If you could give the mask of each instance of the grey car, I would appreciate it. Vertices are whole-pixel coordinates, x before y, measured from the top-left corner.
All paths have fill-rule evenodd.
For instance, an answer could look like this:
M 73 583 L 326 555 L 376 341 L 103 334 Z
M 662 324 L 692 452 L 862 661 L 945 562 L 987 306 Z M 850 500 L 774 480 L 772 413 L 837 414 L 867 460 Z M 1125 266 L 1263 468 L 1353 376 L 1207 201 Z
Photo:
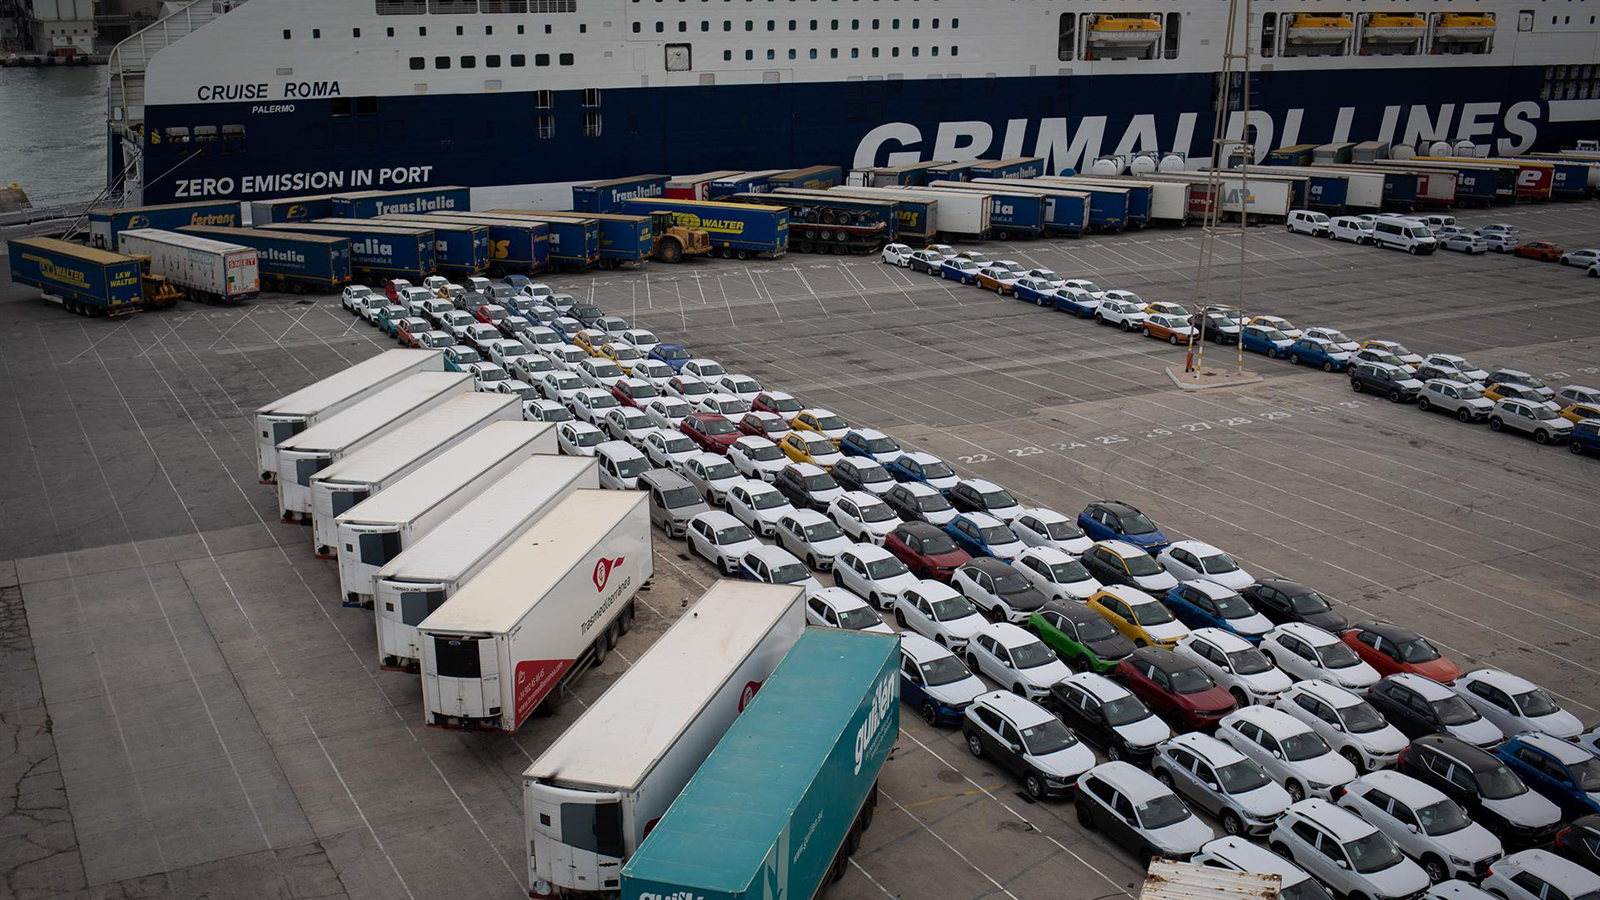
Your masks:
M 1417 400 L 1417 409 L 1424 411 L 1437 410 L 1453 415 L 1463 422 L 1472 422 L 1485 420 L 1495 403 L 1486 397 L 1481 390 L 1472 385 L 1445 379 L 1430 379 L 1425 385 Z
M 688 522 L 696 516 L 711 510 L 698 489 L 682 476 L 669 470 L 655 469 L 639 477 L 638 484 L 648 492 L 650 517 L 653 524 L 660 526 L 665 533 L 672 537 L 684 536 Z
M 1439 246 L 1443 249 L 1461 252 L 1473 255 L 1486 253 L 1489 249 L 1488 242 L 1476 235 L 1468 232 L 1461 231 L 1442 236 L 1439 240 Z

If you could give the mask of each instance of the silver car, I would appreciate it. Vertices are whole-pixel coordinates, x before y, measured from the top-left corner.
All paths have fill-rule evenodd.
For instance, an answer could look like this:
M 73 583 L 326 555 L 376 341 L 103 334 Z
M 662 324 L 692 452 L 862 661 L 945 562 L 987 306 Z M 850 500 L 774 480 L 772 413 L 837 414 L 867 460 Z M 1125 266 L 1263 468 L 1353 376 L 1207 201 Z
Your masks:
M 1417 408 L 1422 411 L 1438 410 L 1453 415 L 1463 422 L 1483 421 L 1494 408 L 1494 401 L 1485 397 L 1483 391 L 1473 385 L 1445 379 L 1432 379 L 1426 382 L 1418 397 Z
M 1490 865 L 1503 855 L 1502 843 L 1486 828 L 1472 820 L 1464 808 L 1435 788 L 1407 775 L 1392 771 L 1378 771 L 1363 776 L 1350 783 L 1338 800 L 1338 805 L 1355 813 L 1391 838 L 1407 856 L 1419 862 L 1432 882 L 1453 878 L 1480 878 L 1487 875 Z
M 1409 860 L 1387 835 L 1349 811 L 1322 800 L 1307 799 L 1294 803 L 1279 820 L 1269 839 L 1269 847 L 1275 853 L 1304 868 L 1340 896 L 1370 900 L 1399 900 L 1412 897 L 1429 888 L 1429 878 L 1421 868 Z
M 1482 238 L 1477 235 L 1462 231 L 1458 231 L 1440 237 L 1438 244 L 1443 249 L 1456 251 L 1474 255 L 1486 253 L 1489 248 L 1488 243 Z
M 1266 835 L 1292 801 L 1287 791 L 1275 782 L 1257 765 L 1215 737 L 1191 731 L 1158 744 L 1151 767 L 1157 779 L 1196 806 L 1218 817 L 1228 835 Z
M 1573 423 L 1557 414 L 1546 405 L 1519 399 L 1504 399 L 1497 402 L 1489 415 L 1489 427 L 1495 431 L 1510 430 L 1528 434 L 1539 444 L 1564 443 L 1571 439 Z

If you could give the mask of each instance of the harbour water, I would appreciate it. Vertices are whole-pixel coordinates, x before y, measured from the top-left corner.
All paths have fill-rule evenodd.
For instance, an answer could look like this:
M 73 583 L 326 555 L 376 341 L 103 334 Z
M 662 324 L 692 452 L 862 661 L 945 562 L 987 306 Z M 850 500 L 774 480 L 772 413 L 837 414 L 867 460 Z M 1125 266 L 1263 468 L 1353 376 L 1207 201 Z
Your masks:
M 106 148 L 105 125 L 108 68 L 104 66 L 0 69 L 0 185 L 19 184 L 37 207 L 92 199 L 105 185 Z

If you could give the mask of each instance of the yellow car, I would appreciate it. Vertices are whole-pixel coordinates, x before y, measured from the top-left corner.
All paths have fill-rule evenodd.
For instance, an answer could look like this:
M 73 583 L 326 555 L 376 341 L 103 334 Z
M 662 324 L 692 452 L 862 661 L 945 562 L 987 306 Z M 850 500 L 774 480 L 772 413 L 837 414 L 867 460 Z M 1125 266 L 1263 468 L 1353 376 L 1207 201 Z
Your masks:
M 1087 606 L 1101 615 L 1118 631 L 1139 646 L 1162 646 L 1170 649 L 1189 632 L 1163 603 L 1139 589 L 1125 585 L 1108 585 L 1087 600 Z
M 631 375 L 634 365 L 645 358 L 634 346 L 615 342 L 609 342 L 600 347 L 600 354 L 616 363 L 624 372 Z
M 805 433 L 790 431 L 779 443 L 779 447 L 788 458 L 797 463 L 810 463 L 820 466 L 826 470 L 831 470 L 843 457 L 832 442 L 819 433 Z
M 1294 326 L 1284 317 L 1273 315 L 1258 315 L 1251 318 L 1247 324 L 1265 327 L 1274 328 L 1291 338 L 1297 339 L 1302 336 L 1303 332 Z
M 1519 399 L 1528 401 L 1537 405 L 1543 405 L 1547 402 L 1537 390 L 1527 386 L 1510 382 L 1503 382 L 1489 385 L 1484 389 L 1484 397 L 1497 402 L 1504 399 Z
M 1561 416 L 1575 423 L 1587 419 L 1600 419 L 1600 406 L 1585 404 L 1574 404 L 1568 406 L 1561 411 Z
M 1153 301 L 1147 303 L 1144 309 L 1145 313 L 1188 317 L 1189 313 L 1185 307 L 1180 304 L 1167 301 Z
M 828 410 L 820 409 L 803 409 L 793 417 L 790 424 L 793 430 L 800 432 L 810 432 L 820 434 L 826 437 L 836 445 L 850 431 L 842 418 Z
M 572 340 L 572 344 L 585 352 L 592 357 L 598 357 L 603 356 L 601 348 L 610 339 L 606 333 L 597 329 L 586 329 L 578 330 Z

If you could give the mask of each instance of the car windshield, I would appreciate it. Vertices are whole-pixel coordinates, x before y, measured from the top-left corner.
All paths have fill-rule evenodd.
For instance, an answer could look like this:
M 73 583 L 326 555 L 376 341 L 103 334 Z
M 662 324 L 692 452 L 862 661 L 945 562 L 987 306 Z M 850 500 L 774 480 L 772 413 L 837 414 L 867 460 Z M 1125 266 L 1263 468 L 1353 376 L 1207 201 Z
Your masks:
M 917 497 L 917 508 L 924 513 L 939 512 L 950 510 L 952 506 L 942 493 L 933 493 Z M 936 552 L 949 552 L 945 550 Z M 931 553 L 937 551 L 926 551 Z
M 817 542 L 835 539 L 842 537 L 842 532 L 838 525 L 831 520 L 825 520 L 803 527 L 803 532 L 808 542 Z
M 623 478 L 633 478 L 643 474 L 651 469 L 649 461 L 643 457 L 633 457 L 615 462 L 618 472 Z
M 509 375 L 505 370 L 497 368 L 479 370 L 478 376 L 479 380 L 485 382 L 496 382 L 508 379 Z
M 858 510 L 861 521 L 869 523 L 874 523 L 892 520 L 898 518 L 893 510 L 883 503 L 859 504 Z
M 1231 594 L 1220 598 L 1216 597 L 1211 598 L 1219 613 L 1225 619 L 1244 619 L 1258 614 L 1255 610 L 1244 598 L 1237 594 Z
M 1201 567 L 1208 574 L 1223 574 L 1238 571 L 1240 567 L 1232 557 L 1226 553 L 1219 553 L 1214 555 L 1200 558 Z
M 578 376 L 568 373 L 558 373 L 548 380 L 554 384 L 557 390 L 562 391 L 575 390 L 581 386 L 581 382 Z
M 698 374 L 702 377 L 711 377 L 726 374 L 726 370 L 721 365 L 714 362 L 706 361 L 700 364 L 698 368 Z
M 702 431 L 707 434 L 714 436 L 733 433 L 737 431 L 736 427 L 730 421 L 725 418 L 715 418 L 702 421 Z
M 1463 809 L 1451 799 L 1446 799 L 1416 810 L 1417 817 L 1424 833 L 1430 836 L 1440 836 L 1450 834 L 1467 828 L 1472 822 Z
M 1054 540 L 1073 540 L 1083 536 L 1083 532 L 1072 522 L 1063 519 L 1063 521 L 1047 523 L 1045 527 L 1049 537 Z
M 1035 726 L 1022 728 L 1021 733 L 1027 752 L 1034 756 L 1042 756 L 1068 749 L 1078 744 L 1078 740 L 1068 728 L 1055 718 L 1050 718 Z
M 614 396 L 608 393 L 598 392 L 588 396 L 587 405 L 592 409 L 608 409 L 617 407 L 621 404 Z
M 1124 558 L 1129 574 L 1135 576 L 1148 576 L 1160 573 L 1163 569 L 1152 557 L 1145 553 L 1136 553 Z
M 1473 772 L 1472 776 L 1483 798 L 1493 800 L 1509 799 L 1527 793 L 1528 787 L 1505 765 L 1498 765 L 1494 769 L 1482 772 Z
M 1460 697 L 1453 694 L 1429 703 L 1440 723 L 1446 726 L 1462 725 L 1477 721 L 1480 717 L 1476 711 Z
M 1265 339 L 1274 342 L 1288 341 L 1288 337 L 1282 332 L 1273 328 L 1261 328 L 1260 335 Z
M 809 491 L 818 492 L 838 489 L 837 482 L 829 475 L 825 473 L 807 476 L 803 480 L 806 487 Z
M 673 400 L 661 403 L 657 407 L 660 414 L 665 417 L 672 419 L 680 419 L 685 417 L 691 412 L 691 408 L 686 402 Z
M 697 448 L 687 436 L 679 435 L 670 435 L 664 438 L 665 448 L 665 452 L 672 454 L 691 452 Z
M 767 444 L 744 448 L 745 455 L 753 461 L 761 462 L 774 461 L 783 459 L 783 455 L 779 447 L 769 442 Z
M 976 614 L 976 609 L 966 597 L 958 596 L 932 602 L 931 607 L 935 620 L 942 622 L 957 620 Z
M 1129 725 L 1149 717 L 1153 714 L 1138 697 L 1130 694 L 1126 696 L 1106 701 L 1102 709 L 1107 725 L 1114 727 Z
M 1360 659 L 1349 646 L 1341 642 L 1335 642 L 1317 647 L 1316 652 L 1324 667 L 1330 669 L 1339 669 L 1351 667 L 1360 664 Z
M 539 414 L 539 421 L 550 423 L 555 423 L 573 421 L 573 415 L 565 406 L 555 405 L 554 406 L 541 410 Z
M 703 382 L 695 380 L 680 380 L 678 386 L 678 393 L 693 397 L 712 393 L 711 387 Z
M 1137 817 L 1144 828 L 1152 830 L 1167 827 L 1192 818 L 1192 813 L 1178 797 L 1172 794 L 1164 794 L 1140 804 L 1136 807 Z
M 1065 562 L 1050 564 L 1049 569 L 1052 582 L 1063 584 L 1069 584 L 1085 580 L 1090 577 L 1084 566 L 1077 560 L 1069 560 Z
M 956 549 L 954 542 L 948 535 L 939 532 L 923 536 L 921 550 L 923 554 L 931 556 L 944 554 L 952 552 Z M 921 508 L 926 511 L 929 507 L 923 506 Z
M 1214 681 L 1202 670 L 1196 667 L 1182 669 L 1172 673 L 1170 677 L 1173 690 L 1180 694 L 1190 694 L 1201 693 L 1210 689 L 1215 686 Z
M 648 331 L 635 330 L 624 334 L 624 337 L 631 343 L 637 346 L 642 344 L 653 345 L 659 343 L 658 339 L 653 333 Z
M 1261 651 L 1253 647 L 1249 647 L 1227 654 L 1227 658 L 1232 669 L 1236 673 L 1242 675 L 1248 675 L 1261 674 L 1274 668 Z
M 754 536 L 748 528 L 742 524 L 728 526 L 715 532 L 715 538 L 717 545 L 723 545 L 754 540 Z
M 606 440 L 606 436 L 597 430 L 577 430 L 573 436 L 574 442 L 580 447 L 586 448 L 598 445 Z
M 1550 420 L 1558 418 L 1558 414 L 1546 406 L 1539 405 L 1531 408 L 1535 418 L 1542 420 Z
M 475 349 L 458 346 L 451 348 L 453 359 L 459 363 L 477 362 L 482 361 L 482 357 Z
M 1350 343 L 1350 339 L 1341 332 L 1337 331 L 1324 331 L 1323 336 L 1329 340 L 1338 343 Z
M 716 481 L 737 477 L 738 473 L 732 464 L 724 460 L 719 460 L 713 463 L 707 463 L 703 468 L 707 480 Z
M 1532 718 L 1547 716 L 1557 712 L 1561 709 L 1546 692 L 1539 688 L 1535 688 L 1522 694 L 1514 695 L 1513 699 L 1524 716 Z
M 1216 768 L 1215 770 L 1219 785 L 1226 793 L 1235 794 L 1256 790 L 1270 783 L 1270 780 L 1261 769 L 1248 760 L 1242 759 L 1234 763 Z
M 895 577 L 908 573 L 908 568 L 898 557 L 888 556 L 865 564 L 869 577 L 873 579 L 883 579 Z M 840 531 L 831 521 L 826 524 L 832 527 L 835 535 L 839 535 Z
M 1134 514 L 1121 518 L 1122 527 L 1121 533 L 1129 535 L 1142 535 L 1155 533 L 1158 529 L 1150 519 L 1142 514 Z
M 1412 640 L 1399 643 L 1398 650 L 1401 661 L 1409 663 L 1418 663 L 1432 661 L 1440 658 L 1439 652 L 1426 640 L 1419 637 Z
M 773 582 L 781 584 L 791 584 L 803 581 L 810 577 L 809 570 L 803 565 L 797 562 L 774 567 L 772 571 Z
M 1364 874 L 1370 874 L 1387 869 L 1400 863 L 1403 857 L 1392 841 L 1381 833 L 1375 832 L 1342 845 L 1355 871 Z
M 824 437 L 820 437 L 813 439 L 805 440 L 806 449 L 807 453 L 814 457 L 829 455 L 839 452 L 834 447 L 831 441 Z
M 1308 592 L 1291 597 L 1291 604 L 1295 613 L 1302 615 L 1314 614 L 1329 611 L 1332 607 L 1321 595 L 1314 591 Z
M 518 357 L 534 353 L 532 349 L 519 342 L 507 341 L 499 346 L 499 351 L 502 356 L 507 357 Z
M 878 626 L 883 624 L 881 616 L 867 605 L 838 611 L 841 628 L 852 630 L 862 630 Z
M 776 490 L 755 493 L 750 495 L 750 504 L 754 509 L 761 510 L 771 509 L 785 506 L 788 502 L 782 493 Z
M 864 485 L 893 481 L 892 477 L 883 467 L 874 465 L 864 465 L 857 463 L 856 468 L 856 473 L 859 481 Z
M 1304 876 L 1299 882 L 1291 886 L 1283 887 L 1280 892 L 1280 900 L 1332 900 L 1327 890 L 1312 878 Z
M 1003 595 L 1020 593 L 1031 590 L 1031 585 L 1022 574 L 1013 570 L 1001 572 L 991 572 L 996 592 Z
M 1015 535 L 1007 526 L 1001 525 L 979 528 L 981 536 L 987 545 L 997 545 L 1011 543 L 1016 541 Z
M 980 495 L 987 508 L 991 509 L 1008 507 L 1017 505 L 1013 496 L 1004 489 L 998 489 Z
M 826 431 L 830 431 L 842 429 L 846 427 L 844 422 L 838 415 L 817 415 L 817 427 L 822 430 Z
M 945 478 L 952 477 L 954 473 L 950 466 L 941 460 L 932 460 L 923 463 L 921 467 L 925 478 Z
M 737 393 L 744 394 L 759 391 L 759 385 L 754 381 L 750 379 L 734 379 L 732 382 L 732 388 Z
M 925 684 L 929 686 L 936 686 L 953 683 L 971 677 L 970 670 L 953 655 L 939 658 L 919 665 Z
M 628 394 L 633 398 L 640 401 L 652 398 L 659 397 L 659 392 L 655 386 L 647 382 L 628 384 L 627 390 Z
M 1164 604 L 1158 602 L 1139 602 L 1132 605 L 1134 615 L 1141 625 L 1155 625 L 1171 623 L 1175 620 L 1171 611 Z
M 1078 639 L 1085 644 L 1106 640 L 1115 637 L 1117 633 L 1112 625 L 1102 617 L 1097 616 L 1082 620 L 1077 623 Z
M 866 447 L 872 454 L 889 453 L 899 450 L 899 444 L 891 438 L 887 437 L 880 437 L 866 441 Z
M 1485 397 L 1484 392 L 1471 385 L 1463 385 L 1455 388 L 1457 395 L 1462 399 L 1479 399 Z
M 654 351 L 660 357 L 668 361 L 686 360 L 692 358 L 690 353 L 685 348 L 673 346 L 675 347 L 659 347 Z
M 1008 649 L 1015 669 L 1029 669 L 1042 666 L 1058 661 L 1054 651 L 1041 642 L 1035 641 Z
M 623 360 L 632 361 L 640 358 L 639 352 L 635 349 L 631 347 L 622 347 L 612 346 L 612 356 L 617 360 Z
M 1566 766 L 1577 778 L 1580 788 L 1587 793 L 1600 792 L 1600 759 L 1584 759 Z
M 1303 733 L 1289 736 L 1281 740 L 1282 751 L 1287 760 L 1298 762 L 1313 759 L 1328 753 L 1330 749 L 1324 740 L 1314 732 L 1308 731 Z

